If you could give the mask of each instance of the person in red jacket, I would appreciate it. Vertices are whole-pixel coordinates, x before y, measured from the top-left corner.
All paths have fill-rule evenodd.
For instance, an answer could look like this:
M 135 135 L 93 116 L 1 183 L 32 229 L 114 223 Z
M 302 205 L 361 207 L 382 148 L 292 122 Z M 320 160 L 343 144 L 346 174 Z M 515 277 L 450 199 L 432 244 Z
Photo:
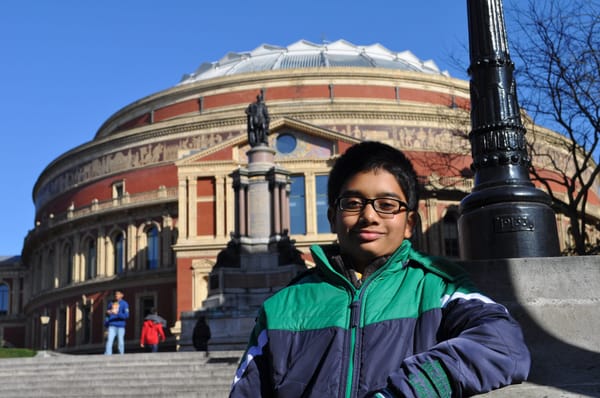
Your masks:
M 151 318 L 146 317 L 142 329 L 140 340 L 140 346 L 150 352 L 157 352 L 159 343 L 164 342 L 166 338 L 162 325 L 162 323 Z M 156 315 L 156 310 L 153 309 L 150 313 Z

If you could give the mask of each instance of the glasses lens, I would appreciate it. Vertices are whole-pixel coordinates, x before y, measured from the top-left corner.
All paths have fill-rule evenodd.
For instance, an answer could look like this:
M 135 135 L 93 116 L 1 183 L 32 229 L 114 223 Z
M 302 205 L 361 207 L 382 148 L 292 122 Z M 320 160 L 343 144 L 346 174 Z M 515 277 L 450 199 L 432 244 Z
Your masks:
M 402 205 L 398 200 L 387 198 L 378 198 L 373 201 L 375 209 L 378 212 L 386 214 L 394 214 L 399 212 Z
M 339 203 L 340 209 L 345 211 L 352 212 L 357 212 L 361 211 L 364 205 L 365 201 L 364 199 L 356 197 L 343 197 L 339 199 Z

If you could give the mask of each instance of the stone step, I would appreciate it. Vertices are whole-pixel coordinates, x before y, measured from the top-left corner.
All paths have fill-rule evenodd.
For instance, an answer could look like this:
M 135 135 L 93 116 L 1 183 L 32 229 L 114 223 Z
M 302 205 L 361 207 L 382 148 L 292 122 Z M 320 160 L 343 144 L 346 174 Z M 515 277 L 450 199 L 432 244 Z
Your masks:
M 211 377 L 225 375 L 232 375 L 231 371 L 236 367 L 232 365 L 213 364 L 209 362 L 204 364 L 149 364 L 140 364 L 116 366 L 111 366 L 107 365 L 103 367 L 107 373 L 111 373 L 116 376 L 121 372 L 125 373 L 131 368 L 136 368 L 134 373 L 140 375 L 147 374 L 151 375 L 160 374 L 167 368 L 176 368 L 181 372 L 193 374 L 194 373 L 207 377 Z M 98 370 L 98 365 L 91 364 L 83 366 L 75 365 L 69 365 L 67 366 L 61 365 L 44 364 L 39 366 L 30 366 L 24 367 L 20 366 L 16 366 L 9 368 L 0 368 L 0 379 L 8 377 L 8 375 L 37 375 L 41 373 L 55 376 L 76 374 L 88 371 L 92 372 Z
M 217 387 L 208 387 L 202 390 L 194 389 L 175 389 L 168 387 L 158 387 L 132 386 L 134 387 L 121 386 L 115 387 L 105 386 L 101 388 L 87 389 L 78 391 L 62 388 L 37 388 L 15 389 L 4 389 L 0 390 L 3 398 L 35 398 L 58 397 L 130 397 L 151 398 L 156 397 L 185 398 L 227 398 L 229 393 L 229 388 Z
M 68 383 L 72 385 L 79 383 L 78 377 L 84 373 L 80 372 L 71 372 L 63 374 L 45 372 L 41 371 L 37 373 L 24 373 L 17 370 L 7 375 L 0 375 L 0 384 L 12 383 L 15 378 L 21 379 L 21 382 L 30 381 L 33 383 Z M 110 375 L 111 382 L 125 384 L 140 384 L 147 380 L 157 381 L 158 380 L 168 383 L 173 379 L 170 369 L 167 373 L 164 368 L 162 372 L 148 373 L 143 370 L 124 372 L 119 374 L 115 374 L 108 372 L 104 372 L 105 375 Z M 177 372 L 177 383 L 185 383 L 190 381 L 196 384 L 201 383 L 217 383 L 225 385 L 230 384 L 233 380 L 234 370 L 220 374 L 202 374 L 202 371 L 198 372 L 181 371 L 179 368 L 169 368 Z M 107 376 L 101 377 L 93 377 L 89 376 L 83 379 L 86 383 L 101 385 L 107 383 Z
M 170 353 L 144 353 L 107 356 L 101 355 L 62 355 L 54 353 L 43 353 L 34 358 L 0 359 L 0 397 L 101 397 L 105 396 L 146 397 L 182 397 L 219 398 L 228 396 L 230 387 L 241 352 L 216 352 L 207 357 L 203 353 L 193 352 L 174 352 Z
M 0 360 L 0 367 L 5 366 L 12 366 L 12 364 L 20 364 L 42 363 L 46 361 L 54 363 L 72 363 L 76 362 L 83 363 L 102 361 L 118 363 L 123 362 L 131 363 L 134 362 L 146 362 L 151 359 L 153 361 L 158 363 L 169 362 L 182 362 L 197 361 L 204 362 L 208 360 L 226 362 L 237 361 L 243 352 L 239 351 L 219 351 L 211 352 L 207 358 L 203 352 L 176 352 L 142 353 L 127 353 L 124 355 L 115 355 L 107 356 L 100 354 L 80 355 L 73 355 L 41 351 L 36 357 L 16 358 L 8 358 Z

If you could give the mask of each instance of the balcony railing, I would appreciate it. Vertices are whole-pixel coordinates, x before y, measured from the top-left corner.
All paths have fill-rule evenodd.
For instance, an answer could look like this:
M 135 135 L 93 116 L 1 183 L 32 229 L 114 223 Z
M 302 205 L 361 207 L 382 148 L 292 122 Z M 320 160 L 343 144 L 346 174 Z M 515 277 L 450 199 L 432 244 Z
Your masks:
M 70 222 L 75 220 L 93 215 L 95 216 L 115 211 L 119 211 L 129 208 L 172 201 L 176 201 L 178 196 L 178 187 L 172 187 L 168 188 L 161 186 L 156 190 L 133 194 L 125 193 L 123 196 L 103 201 L 95 199 L 88 205 L 82 206 L 76 208 L 73 204 L 64 212 L 56 214 L 51 213 L 43 220 L 36 220 L 36 230 L 43 229 L 56 226 L 66 222 Z

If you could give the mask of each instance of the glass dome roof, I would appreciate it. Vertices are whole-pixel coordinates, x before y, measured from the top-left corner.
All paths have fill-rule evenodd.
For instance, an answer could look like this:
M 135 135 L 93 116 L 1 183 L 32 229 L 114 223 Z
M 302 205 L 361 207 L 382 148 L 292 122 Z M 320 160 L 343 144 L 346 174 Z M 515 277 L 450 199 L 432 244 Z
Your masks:
M 409 51 L 393 52 L 379 44 L 375 44 L 367 46 L 358 46 L 343 40 L 339 40 L 331 43 L 317 44 L 305 40 L 301 40 L 286 47 L 264 44 L 249 52 L 237 53 L 232 52 L 227 54 L 219 61 L 201 64 L 195 72 L 184 75 L 179 85 L 225 76 L 271 70 L 306 68 L 341 67 L 364 67 L 381 68 L 414 71 L 432 74 L 449 75 L 447 71 L 441 71 L 433 61 L 422 61 Z

